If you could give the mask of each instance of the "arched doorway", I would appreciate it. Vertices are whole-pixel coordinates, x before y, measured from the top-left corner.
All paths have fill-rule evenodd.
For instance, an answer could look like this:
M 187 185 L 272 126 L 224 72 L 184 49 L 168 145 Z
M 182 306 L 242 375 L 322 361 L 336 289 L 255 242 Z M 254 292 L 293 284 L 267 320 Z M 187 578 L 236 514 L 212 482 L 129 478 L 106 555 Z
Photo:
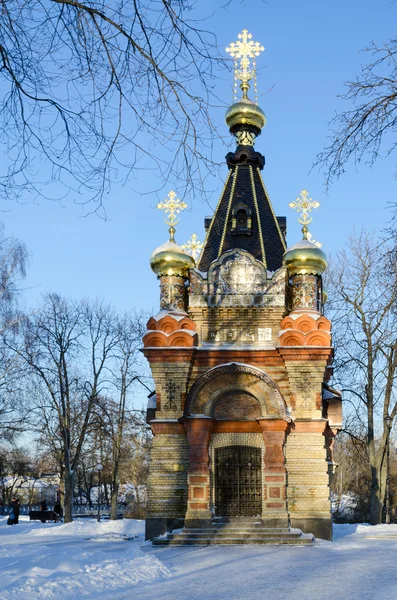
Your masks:
M 235 445 L 215 448 L 215 516 L 225 516 L 229 517 L 240 516 L 257 516 L 262 514 L 262 481 L 261 448 Z
M 238 363 L 229 363 L 210 369 L 198 378 L 190 389 L 185 404 L 184 425 L 187 435 L 189 448 L 188 501 L 185 519 L 189 526 L 195 526 L 199 523 L 208 523 L 212 517 L 259 517 L 270 522 L 286 522 L 287 517 L 286 502 L 286 475 L 283 448 L 289 420 L 288 409 L 279 388 L 268 375 L 256 367 Z

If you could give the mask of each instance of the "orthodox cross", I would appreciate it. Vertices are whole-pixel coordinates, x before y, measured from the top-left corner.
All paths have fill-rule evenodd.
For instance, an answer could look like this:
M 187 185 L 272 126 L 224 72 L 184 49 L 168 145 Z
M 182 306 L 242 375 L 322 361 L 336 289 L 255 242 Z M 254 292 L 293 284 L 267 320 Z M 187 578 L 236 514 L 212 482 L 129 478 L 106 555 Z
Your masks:
M 169 379 L 168 378 L 165 388 L 168 400 L 167 402 L 164 406 L 164 410 L 167 411 L 173 411 L 177 410 L 177 406 L 175 402 L 174 402 L 176 390 L 177 390 L 177 386 L 173 380 Z
M 318 208 L 321 204 L 317 201 L 313 201 L 311 197 L 309 197 L 309 192 L 306 190 L 302 190 L 299 197 L 295 201 L 290 203 L 289 207 L 296 210 L 298 214 L 301 213 L 300 219 L 298 217 L 298 222 L 306 227 L 312 220 L 311 214 L 312 210 Z
M 256 58 L 265 48 L 258 42 L 252 41 L 252 35 L 245 28 L 238 36 L 237 42 L 233 42 L 226 48 L 226 52 L 230 54 L 234 60 L 235 90 L 235 95 L 237 90 L 237 78 L 242 82 L 240 86 L 243 93 L 243 98 L 246 99 L 250 80 L 254 78 L 255 97 L 256 95 Z
M 302 410 L 312 410 L 312 405 L 310 401 L 310 394 L 312 387 L 310 380 L 307 378 L 305 378 L 300 380 L 296 387 L 298 391 L 302 392 L 303 401 L 299 408 Z
M 200 255 L 203 248 L 204 244 L 197 239 L 197 235 L 196 234 L 192 234 L 191 238 L 184 244 L 181 246 L 183 250 L 192 256 L 196 262 L 196 258 Z
M 168 198 L 163 201 L 157 204 L 157 208 L 164 211 L 165 215 L 165 223 L 170 226 L 169 230 L 170 236 L 170 241 L 174 241 L 175 225 L 177 225 L 179 221 L 178 214 L 187 208 L 187 204 L 176 197 L 176 193 L 172 190 L 168 194 Z
M 309 378 L 305 378 L 300 380 L 296 387 L 306 398 L 308 396 L 311 390 L 311 384 Z

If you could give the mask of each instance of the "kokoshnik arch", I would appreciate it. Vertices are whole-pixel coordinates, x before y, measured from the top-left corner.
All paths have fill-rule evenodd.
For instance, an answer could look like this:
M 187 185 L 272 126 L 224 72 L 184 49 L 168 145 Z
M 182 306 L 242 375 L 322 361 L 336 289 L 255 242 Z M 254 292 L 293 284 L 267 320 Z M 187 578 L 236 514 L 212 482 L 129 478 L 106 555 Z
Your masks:
M 325 295 L 321 278 L 327 266 L 325 254 L 311 238 L 307 226 L 311 221 L 311 211 L 320 204 L 310 198 L 306 189 L 290 206 L 298 211 L 304 239 L 290 248 L 286 247 L 286 219 L 275 215 L 261 174 L 265 160 L 253 146 L 266 122 L 265 114 L 248 96 L 251 81 L 255 79 L 255 58 L 263 48 L 245 30 L 228 50 L 235 59 L 235 78 L 241 82 L 242 97 L 227 110 L 226 122 L 236 139 L 236 150 L 226 155 L 228 174 L 215 214 L 205 220 L 207 234 L 203 245 L 195 237 L 183 248 L 174 239 L 178 215 L 186 206 L 173 191 L 159 207 L 166 212 L 171 239 L 153 252 L 150 263 L 160 282 L 160 312 L 149 320 L 143 340 L 143 352 L 150 364 L 156 388 L 150 399 L 148 418 L 154 435 L 148 483 L 148 510 L 146 536 L 150 539 L 178 527 L 208 527 L 214 518 L 259 517 L 266 528 L 295 527 L 325 539 L 332 539 L 332 529 L 329 485 L 333 470 L 332 443 L 342 419 L 341 394 L 328 385 L 332 363 L 331 323 L 323 314 Z

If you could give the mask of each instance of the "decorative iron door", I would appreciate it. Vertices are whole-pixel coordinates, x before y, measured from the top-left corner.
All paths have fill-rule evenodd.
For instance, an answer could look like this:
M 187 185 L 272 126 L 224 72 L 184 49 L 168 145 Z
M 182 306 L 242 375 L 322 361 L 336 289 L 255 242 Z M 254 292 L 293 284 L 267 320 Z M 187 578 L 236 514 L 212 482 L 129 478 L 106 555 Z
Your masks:
M 261 448 L 241 446 L 229 446 L 215 449 L 215 503 L 217 516 L 256 516 L 261 514 L 262 506 Z

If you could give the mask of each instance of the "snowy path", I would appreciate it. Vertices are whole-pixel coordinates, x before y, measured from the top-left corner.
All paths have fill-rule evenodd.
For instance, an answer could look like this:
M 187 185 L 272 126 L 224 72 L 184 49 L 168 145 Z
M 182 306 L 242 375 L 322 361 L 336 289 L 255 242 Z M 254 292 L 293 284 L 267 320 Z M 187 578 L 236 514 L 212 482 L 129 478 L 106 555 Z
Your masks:
M 79 521 L 69 525 L 57 525 L 23 522 L 15 527 L 7 527 L 4 520 L 0 519 L 0 600 L 76 599 L 99 600 L 208 600 L 344 600 L 397 600 L 397 525 L 375 527 L 361 526 L 335 526 L 336 539 L 333 543 L 320 541 L 313 547 L 245 547 L 237 546 L 227 547 L 155 548 L 143 543 L 143 523 L 138 521 L 96 522 Z M 132 538 L 136 533 L 140 536 L 134 540 L 124 538 Z

